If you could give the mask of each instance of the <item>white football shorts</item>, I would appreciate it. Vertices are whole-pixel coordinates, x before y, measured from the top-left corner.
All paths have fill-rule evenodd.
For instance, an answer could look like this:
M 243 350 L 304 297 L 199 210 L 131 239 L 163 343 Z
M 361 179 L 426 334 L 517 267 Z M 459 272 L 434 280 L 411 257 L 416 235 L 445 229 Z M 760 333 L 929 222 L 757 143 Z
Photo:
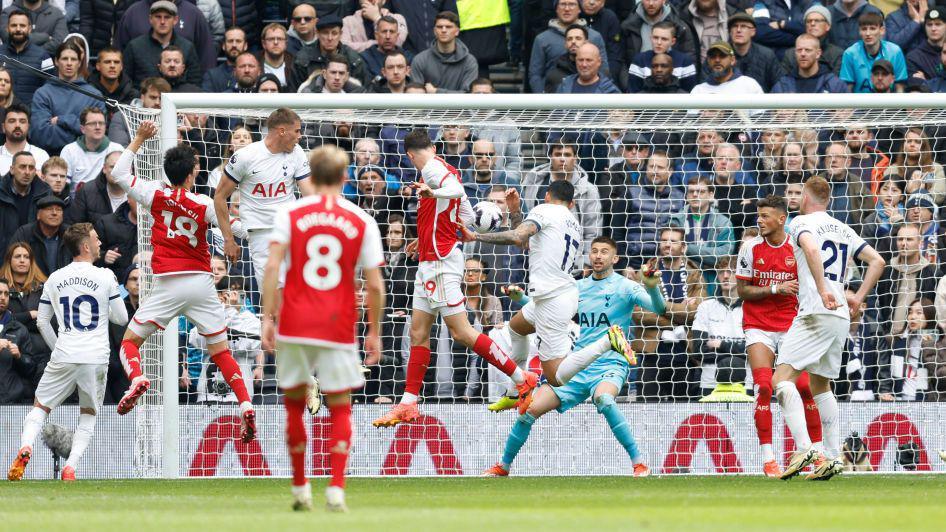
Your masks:
M 745 330 L 746 348 L 755 344 L 762 344 L 768 348 L 773 354 L 778 353 L 780 346 L 784 340 L 786 332 L 777 332 L 761 330 L 761 329 L 750 328 Z
M 269 255 L 269 248 L 271 241 L 270 237 L 271 229 L 255 229 L 249 230 L 247 240 L 251 259 L 253 264 L 254 274 L 258 290 L 262 290 L 265 268 Z M 280 267 L 279 281 L 278 285 L 281 289 L 285 284 L 287 265 L 285 260 Z
M 533 299 L 521 309 L 524 319 L 535 327 L 537 339 L 537 348 L 539 359 L 543 361 L 562 358 L 570 354 L 573 348 L 572 338 L 569 333 L 572 320 L 578 309 L 578 297 L 579 293 L 577 287 L 571 287 L 561 292 L 538 299 Z
M 319 380 L 321 390 L 325 393 L 339 393 L 361 388 L 365 384 L 361 361 L 355 346 L 344 348 L 319 346 L 287 342 L 277 341 L 276 369 L 279 386 L 284 389 L 293 388 L 303 384 L 308 384 L 314 371 Z
M 439 315 L 445 317 L 466 312 L 465 304 L 465 296 L 462 289 L 462 283 L 465 265 L 463 254 L 459 247 L 455 247 L 444 259 L 437 261 L 424 261 L 419 264 L 414 284 L 413 308 L 435 316 Z
M 850 326 L 849 319 L 833 315 L 822 314 L 795 317 L 789 330 L 785 335 L 779 348 L 776 365 L 787 364 L 800 371 L 804 370 L 829 379 L 835 379 L 839 377 L 843 350 Z
M 227 330 L 226 311 L 217 296 L 212 274 L 192 274 L 166 275 L 155 277 L 154 285 L 150 294 L 143 302 L 129 323 L 129 329 L 143 339 L 159 329 L 165 329 L 170 321 L 182 315 L 196 325 L 199 334 L 205 337 L 209 344 L 227 340 Z
M 78 387 L 79 405 L 83 408 L 91 408 L 97 413 L 103 404 L 108 370 L 108 364 L 83 364 L 51 361 L 46 366 L 35 393 L 36 400 L 45 407 L 52 409 L 59 407 Z

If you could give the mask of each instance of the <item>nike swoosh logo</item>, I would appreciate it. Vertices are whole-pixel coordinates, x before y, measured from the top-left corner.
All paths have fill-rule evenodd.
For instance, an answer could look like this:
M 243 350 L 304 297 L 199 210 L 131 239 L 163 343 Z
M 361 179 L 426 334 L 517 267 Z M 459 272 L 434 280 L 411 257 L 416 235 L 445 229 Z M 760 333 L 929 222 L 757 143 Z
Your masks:
M 257 170 L 253 170 L 251 173 L 251 175 L 255 175 L 259 173 L 261 171 Z

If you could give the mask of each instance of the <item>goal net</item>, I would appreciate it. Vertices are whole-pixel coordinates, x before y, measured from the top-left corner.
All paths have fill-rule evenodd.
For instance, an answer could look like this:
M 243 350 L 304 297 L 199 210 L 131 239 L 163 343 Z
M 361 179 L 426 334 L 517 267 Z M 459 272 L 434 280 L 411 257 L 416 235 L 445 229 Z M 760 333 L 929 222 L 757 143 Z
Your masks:
M 505 388 L 504 377 L 451 338 L 439 322 L 432 332 L 432 361 L 424 382 L 420 422 L 379 430 L 369 424 L 401 396 L 410 344 L 407 334 L 416 264 L 403 250 L 415 233 L 416 201 L 407 184 L 418 179 L 401 142 L 410 129 L 427 128 L 440 156 L 460 171 L 471 202 L 492 201 L 505 208 L 505 190 L 518 189 L 526 212 L 542 202 L 550 180 L 569 179 L 576 187 L 575 212 L 584 230 L 575 277 L 589 276 L 591 240 L 606 235 L 618 242 L 617 274 L 636 279 L 642 264 L 658 265 L 668 313 L 661 317 L 636 308 L 630 332 L 640 364 L 618 378 L 617 406 L 626 417 L 646 463 L 661 473 L 758 473 L 763 461 L 754 421 L 756 408 L 734 275 L 741 246 L 758 234 L 755 202 L 771 193 L 787 198 L 790 219 L 798 214 L 802 183 L 815 174 L 828 180 L 833 194 L 827 212 L 851 226 L 888 261 L 884 274 L 844 344 L 840 379 L 833 385 L 840 402 L 841 438 L 858 471 L 943 470 L 937 450 L 946 447 L 946 412 L 939 402 L 946 397 L 946 284 L 940 282 L 945 251 L 940 208 L 946 199 L 946 103 L 936 96 L 878 100 L 812 97 L 695 100 L 691 97 L 614 99 L 578 95 L 537 97 L 457 95 L 432 98 L 224 95 L 165 95 L 162 112 L 123 107 L 122 111 L 132 131 L 145 118 L 160 122 L 164 149 L 181 139 L 201 152 L 198 192 L 210 193 L 222 177 L 222 164 L 245 144 L 265 137 L 265 118 L 278 106 L 292 107 L 302 118 L 302 148 L 334 143 L 347 151 L 353 160 L 344 193 L 378 220 L 384 239 L 388 304 L 383 320 L 383 355 L 379 365 L 367 368 L 365 389 L 355 393 L 355 444 L 349 464 L 353 475 L 475 475 L 499 460 L 517 413 L 486 410 Z M 220 296 L 227 306 L 231 343 L 258 406 L 259 440 L 240 444 L 238 409 L 190 323 L 183 319 L 143 349 L 145 369 L 156 385 L 121 429 L 122 438 L 134 438 L 134 470 L 118 476 L 288 476 L 281 397 L 276 384 L 273 355 L 259 350 L 259 292 L 244 241 L 239 264 L 213 259 Z M 562 415 L 553 411 L 536 422 L 512 469 L 520 475 L 630 474 L 631 461 L 592 402 L 582 401 Z M 504 246 L 464 244 L 466 307 L 473 326 L 502 340 L 502 329 L 520 306 L 503 294 L 503 286 L 528 284 L 526 251 Z M 327 411 L 307 420 L 310 435 L 309 470 L 314 476 L 328 473 Z M 824 267 L 856 290 L 866 270 L 847 250 L 839 250 L 835 263 Z M 773 395 L 773 446 L 781 462 L 795 448 Z M 160 179 L 161 145 L 155 138 L 137 159 L 140 179 Z M 143 211 L 139 223 L 144 298 L 150 285 L 148 216 Z M 584 327 L 603 317 L 581 312 L 575 318 Z M 100 428 L 95 445 L 108 445 L 109 429 Z M 223 255 L 219 232 L 211 240 L 215 254 Z M 234 195 L 231 212 L 239 214 L 239 196 Z

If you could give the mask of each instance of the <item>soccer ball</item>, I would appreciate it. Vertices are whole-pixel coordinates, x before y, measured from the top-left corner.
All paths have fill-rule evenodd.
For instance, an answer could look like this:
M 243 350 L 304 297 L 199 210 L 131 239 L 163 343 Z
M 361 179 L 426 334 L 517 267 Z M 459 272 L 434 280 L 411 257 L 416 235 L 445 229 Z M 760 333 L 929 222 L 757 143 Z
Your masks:
M 483 200 L 477 203 L 473 208 L 474 213 L 473 228 L 480 233 L 486 233 L 491 232 L 497 229 L 501 223 L 502 219 L 502 213 L 499 207 L 492 202 Z

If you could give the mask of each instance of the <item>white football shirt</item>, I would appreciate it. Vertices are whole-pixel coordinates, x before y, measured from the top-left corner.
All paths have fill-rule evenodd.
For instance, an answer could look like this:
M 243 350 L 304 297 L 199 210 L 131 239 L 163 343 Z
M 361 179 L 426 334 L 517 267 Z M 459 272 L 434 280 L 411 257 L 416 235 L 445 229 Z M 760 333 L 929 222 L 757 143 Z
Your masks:
M 848 265 L 867 244 L 853 229 L 823 211 L 795 217 L 786 229 L 793 247 L 798 271 L 799 287 L 798 299 L 799 303 L 798 316 L 818 314 L 827 314 L 846 318 L 850 316 L 845 297 L 845 281 L 848 271 Z M 819 249 L 825 273 L 825 280 L 839 306 L 833 311 L 825 308 L 806 260 L 803 249 L 798 243 L 798 237 L 808 232 L 814 238 Z
M 571 274 L 575 260 L 579 256 L 582 242 L 582 228 L 577 218 L 566 206 L 553 204 L 541 204 L 531 210 L 525 220 L 535 224 L 540 230 L 529 239 L 529 297 L 538 298 L 552 296 L 564 289 L 577 286 Z
M 40 302 L 38 321 L 45 316 L 50 306 L 59 324 L 57 340 L 50 359 L 57 362 L 84 364 L 101 364 L 109 362 L 110 350 L 108 331 L 112 305 L 121 305 L 124 315 L 124 304 L 120 297 L 118 283 L 113 272 L 105 268 L 96 267 L 87 262 L 75 262 L 53 272 L 45 283 Z
M 297 145 L 291 153 L 272 153 L 266 146 L 264 141 L 257 141 L 245 147 L 232 155 L 225 168 L 225 175 L 237 183 L 240 194 L 240 217 L 247 230 L 271 228 L 277 207 L 295 201 L 296 181 L 307 178 L 310 173 L 308 160 L 302 148 Z

